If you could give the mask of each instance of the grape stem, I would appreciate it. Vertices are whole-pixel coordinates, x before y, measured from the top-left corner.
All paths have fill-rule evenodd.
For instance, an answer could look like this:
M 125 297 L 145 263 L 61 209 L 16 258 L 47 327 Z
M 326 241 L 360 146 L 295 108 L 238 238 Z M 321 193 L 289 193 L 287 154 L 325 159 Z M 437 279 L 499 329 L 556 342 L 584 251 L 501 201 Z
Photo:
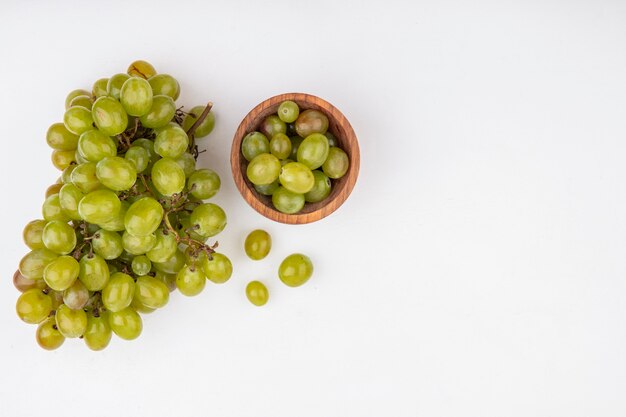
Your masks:
M 188 136 L 192 137 L 194 134 L 196 129 L 200 126 L 207 116 L 211 110 L 214 103 L 210 102 L 209 102 L 203 111 L 198 117 L 196 121 L 194 123 L 187 131 Z

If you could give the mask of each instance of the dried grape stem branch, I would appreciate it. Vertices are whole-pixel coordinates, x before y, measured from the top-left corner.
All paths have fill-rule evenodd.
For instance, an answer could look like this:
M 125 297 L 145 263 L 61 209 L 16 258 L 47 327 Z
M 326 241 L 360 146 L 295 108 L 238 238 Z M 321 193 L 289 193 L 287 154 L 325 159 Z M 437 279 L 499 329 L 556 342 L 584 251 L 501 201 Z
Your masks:
M 213 103 L 209 102 L 203 111 L 198 117 L 196 121 L 194 123 L 187 131 L 188 136 L 192 137 L 196 130 L 204 120 L 212 109 Z

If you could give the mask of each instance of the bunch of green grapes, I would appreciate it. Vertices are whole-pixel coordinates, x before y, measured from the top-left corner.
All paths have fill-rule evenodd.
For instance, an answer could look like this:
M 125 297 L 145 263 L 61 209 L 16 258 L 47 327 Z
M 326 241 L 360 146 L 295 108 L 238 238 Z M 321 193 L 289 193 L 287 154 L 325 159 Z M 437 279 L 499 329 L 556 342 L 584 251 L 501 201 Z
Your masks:
M 193 107 L 188 113 L 176 108 L 175 102 L 180 92 L 179 83 L 171 75 L 159 74 L 146 61 L 136 61 L 123 73 L 97 80 L 91 91 L 73 90 L 66 99 L 63 122 L 52 124 L 47 133 L 47 143 L 53 148 L 52 163 L 63 173 L 57 183 L 48 188 L 42 208 L 42 218 L 26 224 L 22 237 L 30 250 L 21 260 L 13 282 L 21 293 L 16 304 L 17 316 L 26 323 L 37 324 L 36 339 L 41 347 L 51 350 L 60 347 L 66 338 L 82 338 L 90 349 L 101 350 L 108 345 L 113 333 L 125 340 L 137 339 L 143 329 L 140 313 L 148 313 L 166 305 L 171 291 L 177 288 L 184 295 L 191 296 L 202 292 L 207 279 L 224 283 L 232 272 L 232 265 L 225 255 L 215 253 L 216 242 L 210 245 L 207 241 L 221 232 L 226 225 L 226 215 L 219 205 L 204 202 L 220 190 L 220 177 L 211 169 L 196 169 L 198 150 L 194 140 L 211 134 L 215 120 L 210 105 Z

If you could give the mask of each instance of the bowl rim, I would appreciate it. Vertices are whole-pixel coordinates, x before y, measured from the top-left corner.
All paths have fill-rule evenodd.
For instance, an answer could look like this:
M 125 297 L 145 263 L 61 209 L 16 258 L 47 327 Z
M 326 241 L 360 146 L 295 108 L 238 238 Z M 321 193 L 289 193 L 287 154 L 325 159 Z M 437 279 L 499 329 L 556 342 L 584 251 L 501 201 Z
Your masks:
M 321 220 L 335 211 L 347 200 L 355 185 L 360 169 L 360 151 L 356 135 L 351 125 L 345 116 L 333 105 L 320 97 L 306 93 L 283 93 L 271 97 L 261 102 L 252 108 L 241 121 L 234 135 L 231 148 L 231 168 L 234 181 L 240 193 L 248 204 L 256 211 L 265 217 L 284 224 L 305 224 Z M 266 204 L 257 197 L 248 184 L 241 169 L 241 160 L 243 156 L 240 149 L 243 138 L 247 133 L 248 126 L 254 123 L 260 115 L 271 107 L 280 105 L 284 100 L 291 100 L 297 103 L 302 103 L 321 108 L 328 117 L 345 132 L 345 137 L 341 139 L 349 148 L 350 167 L 345 175 L 343 186 L 335 196 L 325 204 L 311 212 L 291 214 L 285 214 Z

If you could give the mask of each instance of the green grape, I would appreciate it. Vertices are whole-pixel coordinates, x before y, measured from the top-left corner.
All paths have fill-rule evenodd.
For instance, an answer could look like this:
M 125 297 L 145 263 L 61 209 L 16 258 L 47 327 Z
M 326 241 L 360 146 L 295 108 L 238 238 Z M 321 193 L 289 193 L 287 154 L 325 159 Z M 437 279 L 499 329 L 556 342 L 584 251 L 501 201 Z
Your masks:
M 62 255 L 70 253 L 75 247 L 77 240 L 75 231 L 70 225 L 64 222 L 56 221 L 50 221 L 45 225 L 42 235 L 42 240 L 47 249 Z
M 84 193 L 88 193 L 96 190 L 102 187 L 102 185 L 99 181 L 96 175 L 96 163 L 85 163 L 79 165 L 72 171 L 71 176 L 71 181 L 80 191 Z
M 135 289 L 135 282 L 131 276 L 121 272 L 117 272 L 112 274 L 107 284 L 102 291 L 102 303 L 108 311 L 115 312 L 120 311 L 129 306 L 132 300 Z
M 89 292 L 85 286 L 80 280 L 76 280 L 70 287 L 63 291 L 63 303 L 72 309 L 76 310 L 84 308 L 88 301 L 90 296 Z
M 327 132 L 323 134 L 325 135 L 328 141 L 330 147 L 334 147 L 338 146 L 338 142 L 335 136 L 331 132 L 327 131 Z
M 190 217 L 190 222 L 195 231 L 202 236 L 207 237 L 211 237 L 216 235 L 224 229 L 226 225 L 226 215 L 222 208 L 215 204 L 209 203 L 205 203 L 194 208 Z
M 148 166 L 150 162 L 150 155 L 148 151 L 144 148 L 140 146 L 132 146 L 125 152 L 124 158 L 128 161 L 132 163 L 135 168 L 136 172 L 140 173 L 144 171 Z
M 93 116 L 93 120 L 98 129 L 105 135 L 110 136 L 115 136 L 123 132 L 127 128 L 128 122 L 128 117 L 123 107 L 115 98 L 104 96 L 97 99 L 94 103 L 92 108 Z
M 130 205 L 127 201 L 123 200 L 125 201 L 121 201 L 120 211 L 115 217 L 110 220 L 106 222 L 100 223 L 98 226 L 105 230 L 110 231 L 115 231 L 119 232 L 125 230 L 124 221 L 125 216 L 128 209 Z
M 120 99 L 120 92 L 123 85 L 130 77 L 126 74 L 119 73 L 114 75 L 108 80 L 107 87 L 108 96 L 109 96 L 116 100 L 116 101 Z
M 52 310 L 56 310 L 62 303 L 63 305 L 63 292 L 53 290 L 48 287 L 46 291 L 48 292 L 48 295 L 50 295 L 52 300 Z
M 38 249 L 35 249 L 26 254 L 21 260 L 19 264 L 19 272 L 25 277 L 31 279 L 39 279 L 43 278 L 44 269 L 48 266 L 48 264 L 58 257 L 57 254 L 45 248 Z
M 71 101 L 76 97 L 85 95 L 89 96 L 90 94 L 89 92 L 83 89 L 78 89 L 70 92 L 67 96 L 65 102 L 65 109 L 67 110 L 70 106 Z
M 155 270 L 168 274 L 174 274 L 178 272 L 185 264 L 185 258 L 184 253 L 179 250 L 174 253 L 172 257 L 165 262 L 161 263 L 152 263 Z
M 172 273 L 167 273 L 160 271 L 157 270 L 155 273 L 155 279 L 159 280 L 160 281 L 164 284 L 165 284 L 169 291 L 172 292 L 177 289 L 176 284 L 176 274 Z
M 258 229 L 253 231 L 247 236 L 245 240 L 244 247 L 247 256 L 253 260 L 260 260 L 264 258 L 269 254 L 271 247 L 271 237 L 268 232 Z
M 54 194 L 48 197 L 47 197 L 42 206 L 42 214 L 45 220 L 50 221 L 56 220 L 66 222 L 70 220 L 66 214 L 62 210 L 60 203 L 59 194 Z
M 277 179 L 279 175 L 281 167 L 280 161 L 273 155 L 265 153 L 257 156 L 249 163 L 246 171 L 248 179 L 255 185 L 266 185 L 271 183 Z
M 270 150 L 271 154 L 275 156 L 280 159 L 284 159 L 290 156 L 292 144 L 288 136 L 281 133 L 276 133 L 272 138 L 269 143 Z
M 67 129 L 72 133 L 79 135 L 88 130 L 93 129 L 93 123 L 92 112 L 88 109 L 84 107 L 80 106 L 75 106 L 67 109 L 64 115 L 64 124 Z
M 62 171 L 72 164 L 75 160 L 75 151 L 67 151 L 53 150 L 51 157 L 51 162 L 53 163 L 54 167 L 61 171 Z
M 260 154 L 269 153 L 270 151 L 269 142 L 267 138 L 264 134 L 255 131 L 247 134 L 244 138 L 242 142 L 242 153 L 247 161 L 250 161 Z
M 47 144 L 52 148 L 56 150 L 67 151 L 73 150 L 77 148 L 78 136 L 68 130 L 63 123 L 55 123 L 50 126 L 47 132 L 46 137 Z
M 87 95 L 76 96 L 72 101 L 71 100 L 70 107 L 79 106 L 87 108 L 89 110 L 91 110 L 93 103 L 91 96 Z
M 246 295 L 248 299 L 253 305 L 258 306 L 262 306 L 266 304 L 269 298 L 269 293 L 266 286 L 262 283 L 258 281 L 252 281 L 247 284 L 246 289 Z
M 100 228 L 93 236 L 91 241 L 92 247 L 95 253 L 107 260 L 112 260 L 118 258 L 124 250 L 122 242 L 122 238 L 120 234 L 113 231 L 108 231 Z
M 154 95 L 165 95 L 170 97 L 174 100 L 178 99 L 180 92 L 180 88 L 179 84 L 175 78 L 167 74 L 158 74 L 149 78 L 148 81 L 152 88 Z
M 207 278 L 214 283 L 219 284 L 227 282 L 230 278 L 232 274 L 233 268 L 231 261 L 226 255 L 216 252 L 212 254 L 212 258 L 210 261 L 204 252 L 199 258 L 199 265 Z
M 327 131 L 329 124 L 328 118 L 321 111 L 310 109 L 300 113 L 295 123 L 296 130 L 299 136 L 305 138 L 314 133 L 318 133 L 323 134 Z
M 177 273 L 176 282 L 177 287 L 182 294 L 186 296 L 194 296 L 202 292 L 206 284 L 206 278 L 202 271 L 199 267 L 193 267 L 186 265 Z
M 156 136 L 154 143 L 154 151 L 162 157 L 173 158 L 178 158 L 186 151 L 189 145 L 189 139 L 186 132 L 178 125 L 174 123 L 170 123 L 170 124 L 158 130 Z
M 50 288 L 56 291 L 63 291 L 72 286 L 78 278 L 80 270 L 79 262 L 71 256 L 66 255 L 60 256 L 48 264 L 45 269 L 43 275 L 44 280 Z
M 185 183 L 185 175 L 183 169 L 173 159 L 167 158 L 163 158 L 154 163 L 151 172 L 151 176 L 152 182 L 158 192 L 166 196 L 170 196 L 174 194 L 179 193 L 184 189 Z
M 193 239 L 201 242 L 205 242 L 208 238 L 201 235 L 196 232 L 191 223 L 190 217 L 190 213 L 182 211 L 176 214 L 176 219 L 175 223 L 178 234 L 182 237 L 189 237 Z
M 98 255 L 92 254 L 87 254 L 80 259 L 79 266 L 80 267 L 79 274 L 79 279 L 89 291 L 99 291 L 103 289 L 109 280 L 109 269 L 105 260 Z
M 20 295 L 16 303 L 16 312 L 19 318 L 23 321 L 30 324 L 36 324 L 40 323 L 47 318 L 52 310 L 52 298 L 41 290 L 35 288 L 26 291 Z
M 131 268 L 134 273 L 139 276 L 147 275 L 150 271 L 152 266 L 150 259 L 149 260 L 147 256 L 142 255 L 134 257 L 131 264 Z
M 175 159 L 177 163 L 183 170 L 186 177 L 189 177 L 196 169 L 196 161 L 192 154 L 185 152 L 179 157 Z
M 334 179 L 338 179 L 344 176 L 347 171 L 349 167 L 349 159 L 346 153 L 341 149 L 337 147 L 330 147 L 328 155 L 325 161 L 322 166 L 324 173 L 329 177 Z
M 296 193 L 292 192 L 281 186 L 273 193 L 272 198 L 272 203 L 276 209 L 283 213 L 290 214 L 294 214 L 300 211 L 304 206 L 305 200 L 303 195 Z
M 293 161 L 297 160 L 297 152 L 300 145 L 304 139 L 305 138 L 303 138 L 299 136 L 292 136 L 294 137 L 290 137 L 291 145 L 292 145 L 291 150 L 290 157 Z
M 205 118 L 195 130 L 193 134 L 194 137 L 199 138 L 205 137 L 211 133 L 214 127 L 215 122 L 215 118 L 214 114 L 211 110 Z M 188 131 L 197 120 L 204 111 L 206 107 L 204 106 L 195 106 L 187 114 L 183 120 L 183 124 L 182 126 L 185 131 Z
M 312 171 L 304 164 L 297 162 L 292 162 L 283 166 L 280 171 L 279 180 L 283 187 L 292 192 L 303 194 L 309 191 L 313 188 L 315 180 Z
M 292 101 L 288 100 L 282 102 L 278 108 L 277 113 L 278 117 L 285 123 L 290 123 L 295 122 L 299 115 L 299 109 L 298 104 Z
M 323 134 L 315 133 L 306 137 L 299 146 L 297 153 L 297 161 L 309 167 L 311 170 L 319 168 L 327 158 L 329 154 L 328 140 Z
M 140 120 L 143 127 L 154 129 L 165 126 L 173 120 L 176 110 L 176 106 L 173 99 L 171 97 L 164 95 L 154 95 L 151 108 L 146 114 L 140 117 Z
M 97 317 L 90 313 L 87 318 L 87 325 L 84 333 L 83 338 L 88 348 L 95 351 L 100 351 L 107 347 L 111 339 L 112 333 L 109 323 L 108 313 L 99 313 L 101 314 Z
M 154 233 L 149 234 L 144 236 L 134 236 L 127 232 L 122 235 L 122 242 L 124 250 L 133 255 L 140 255 L 144 254 L 154 247 L 156 243 L 156 237 Z
M 96 176 L 101 183 L 108 188 L 115 191 L 122 191 L 130 189 L 134 185 L 137 178 L 137 173 L 134 164 L 124 158 L 116 156 L 110 156 L 104 158 L 96 164 Z
M 302 285 L 307 282 L 313 273 L 313 265 L 309 257 L 305 256 L 306 255 L 295 253 L 297 254 L 292 254 L 285 258 L 280 265 L 278 273 L 281 281 L 288 286 L 293 287 L 297 287 Z
M 59 198 L 59 203 L 64 214 L 68 217 L 73 220 L 82 220 L 78 212 L 78 205 L 80 201 L 84 196 L 84 195 L 74 184 L 68 183 L 61 188 L 58 194 Z
M 173 256 L 178 249 L 178 243 L 174 234 L 169 232 L 165 232 L 163 228 L 156 231 L 156 242 L 153 248 L 145 253 L 148 259 L 153 262 L 160 263 L 165 262 Z
M 104 96 L 108 95 L 108 92 L 107 87 L 109 79 L 107 78 L 100 78 L 93 84 L 92 91 L 92 97 L 98 98 Z
M 139 276 L 135 286 L 135 297 L 140 303 L 149 308 L 155 309 L 165 306 L 169 300 L 169 289 L 163 282 L 155 278 L 148 276 Z
M 117 147 L 114 141 L 108 136 L 97 130 L 89 130 L 80 135 L 78 142 L 78 151 L 85 160 L 92 162 L 97 162 L 104 158 L 104 157 L 117 155 Z
M 108 190 L 98 190 L 88 193 L 79 203 L 78 210 L 82 219 L 90 223 L 98 224 L 107 222 L 116 217 L 121 208 L 121 203 L 116 194 Z
M 210 169 L 200 169 L 191 174 L 187 182 L 187 187 L 192 196 L 202 200 L 209 199 L 219 192 L 221 181 L 219 175 Z
M 23 230 L 23 241 L 31 250 L 43 248 L 44 246 L 42 239 L 43 230 L 47 222 L 44 220 L 39 219 L 31 221 L 27 224 Z
M 20 270 L 16 270 L 13 276 L 13 283 L 16 289 L 20 292 L 24 292 L 30 289 L 35 288 L 42 290 L 47 286 L 43 280 L 39 279 L 36 280 L 28 278 L 21 274 Z
M 63 184 L 61 183 L 55 183 L 57 184 L 52 184 L 52 185 L 48 187 L 45 193 L 45 198 L 47 198 L 51 196 L 51 195 L 58 194 Z
M 66 184 L 71 183 L 71 174 L 73 171 L 77 166 L 76 164 L 73 164 L 68 166 L 68 167 L 64 169 L 61 175 L 61 184 Z
M 255 190 L 259 193 L 263 195 L 270 196 L 278 189 L 279 185 L 278 179 L 270 184 L 264 185 L 254 185 Z
M 135 295 L 131 303 L 130 308 L 134 309 L 137 312 L 143 314 L 147 314 L 151 313 L 155 311 L 155 309 L 147 306 L 140 302 L 137 297 L 137 291 L 135 291 Z
M 154 67 L 148 62 L 143 60 L 136 60 L 130 64 L 127 70 L 128 75 L 135 77 L 139 77 L 145 79 L 151 78 L 156 75 L 156 71 Z
M 109 315 L 109 324 L 112 331 L 119 337 L 126 340 L 132 340 L 137 338 L 141 334 L 143 325 L 142 324 L 142 320 L 138 313 L 132 308 L 129 307 L 117 312 L 111 312 Z
M 318 170 L 313 171 L 314 179 L 314 185 L 312 189 L 308 192 L 304 194 L 305 200 L 306 202 L 313 203 L 319 202 L 325 199 L 330 194 L 331 190 L 331 183 L 329 178 L 322 172 Z
M 272 138 L 275 134 L 279 133 L 286 134 L 286 124 L 278 116 L 274 114 L 269 116 L 264 119 L 260 126 L 259 130 L 269 138 Z
M 61 305 L 56 311 L 55 315 L 57 328 L 62 335 L 67 338 L 74 338 L 82 336 L 86 330 L 87 326 L 87 314 L 82 309 L 74 310 L 65 305 Z
M 49 351 L 54 350 L 60 347 L 64 342 L 65 338 L 58 330 L 55 317 L 49 317 L 44 321 L 40 323 L 37 329 L 36 336 L 37 343 L 44 349 Z
M 149 83 L 145 79 L 133 77 L 125 81 L 120 90 L 120 97 L 119 99 L 127 114 L 133 116 L 141 116 L 149 112 L 152 106 L 153 92 Z
M 143 197 L 132 204 L 126 214 L 124 222 L 126 230 L 129 234 L 140 237 L 152 234 L 158 227 L 163 219 L 164 210 L 160 203 L 153 198 L 149 197 Z

